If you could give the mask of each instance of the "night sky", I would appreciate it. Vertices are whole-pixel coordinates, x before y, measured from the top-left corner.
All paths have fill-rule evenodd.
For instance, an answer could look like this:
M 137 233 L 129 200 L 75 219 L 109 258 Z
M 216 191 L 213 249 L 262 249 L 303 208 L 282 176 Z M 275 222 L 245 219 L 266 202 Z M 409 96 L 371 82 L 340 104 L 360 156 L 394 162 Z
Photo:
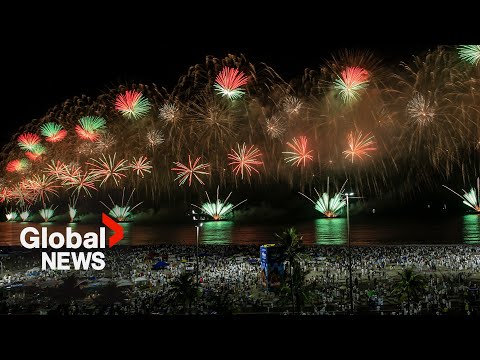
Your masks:
M 366 22 L 360 26 L 348 22 L 348 15 L 340 25 L 330 16 L 309 18 L 305 9 L 286 9 L 282 17 L 277 14 L 266 17 L 259 13 L 253 19 L 249 8 L 247 18 L 237 22 L 220 21 L 213 13 L 204 18 L 199 14 L 194 21 L 184 18 L 186 9 L 179 13 L 149 14 L 146 10 L 144 21 L 134 21 L 139 14 L 135 8 L 128 19 L 110 17 L 107 22 L 97 10 L 93 11 L 86 5 L 63 17 L 57 14 L 37 16 L 34 10 L 13 27 L 1 24 L 8 35 L 3 40 L 3 86 L 7 91 L 2 117 L 1 146 L 10 140 L 20 126 L 42 116 L 52 107 L 70 98 L 84 94 L 94 98 L 107 89 L 129 83 L 155 83 L 170 90 L 191 65 L 204 62 L 205 55 L 223 56 L 244 53 L 252 63 L 264 62 L 271 66 L 286 80 L 301 75 L 305 68 L 317 68 L 333 51 L 343 49 L 371 49 L 387 63 L 394 64 L 441 44 L 460 43 L 449 29 L 432 28 L 426 24 L 405 30 L 407 18 L 390 18 Z M 380 37 L 388 34 L 389 43 Z M 236 10 L 240 15 L 243 8 L 239 6 Z M 212 10 L 204 7 L 201 12 Z

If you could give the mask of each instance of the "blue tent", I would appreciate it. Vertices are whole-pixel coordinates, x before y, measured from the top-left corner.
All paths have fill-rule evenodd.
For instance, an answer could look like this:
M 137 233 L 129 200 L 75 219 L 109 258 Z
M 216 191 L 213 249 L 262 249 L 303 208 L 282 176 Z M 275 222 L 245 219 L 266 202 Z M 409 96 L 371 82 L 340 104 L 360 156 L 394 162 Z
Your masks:
M 158 261 L 154 266 L 153 264 L 152 270 L 156 270 L 163 269 L 167 267 L 168 267 L 169 264 L 163 261 Z

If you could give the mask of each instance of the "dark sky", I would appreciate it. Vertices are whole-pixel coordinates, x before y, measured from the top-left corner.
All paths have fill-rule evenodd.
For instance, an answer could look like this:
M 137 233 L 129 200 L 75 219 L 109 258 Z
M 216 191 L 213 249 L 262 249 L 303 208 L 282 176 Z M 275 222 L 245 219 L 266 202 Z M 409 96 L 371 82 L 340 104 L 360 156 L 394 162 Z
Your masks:
M 3 87 L 7 92 L 4 105 L 0 146 L 7 142 L 20 126 L 45 114 L 48 109 L 74 96 L 83 94 L 93 97 L 110 87 L 129 82 L 157 83 L 170 89 L 179 77 L 192 65 L 203 62 L 205 55 L 225 56 L 229 53 L 244 53 L 250 61 L 267 63 L 286 79 L 299 75 L 306 67 L 315 68 L 334 51 L 345 48 L 365 48 L 373 50 L 392 64 L 408 59 L 411 55 L 434 47 L 438 44 L 455 43 L 450 31 L 428 26 L 410 28 L 409 19 L 388 19 L 370 21 L 357 27 L 354 22 L 350 26 L 334 21 L 323 15 L 307 17 L 308 8 L 290 14 L 289 8 L 283 18 L 275 14 L 263 15 L 249 10 L 247 14 L 242 14 L 242 8 L 239 4 L 236 16 L 244 15 L 243 19 L 223 20 L 216 14 L 197 16 L 194 22 L 183 13 L 158 12 L 149 17 L 146 10 L 141 15 L 146 18 L 139 22 L 135 8 L 123 10 L 132 12 L 107 22 L 100 14 L 87 8 L 77 9 L 66 16 L 62 16 L 52 13 L 47 16 L 36 16 L 34 8 L 30 14 L 31 18 L 24 18 L 13 26 L 1 25 L 5 36 L 2 43 Z

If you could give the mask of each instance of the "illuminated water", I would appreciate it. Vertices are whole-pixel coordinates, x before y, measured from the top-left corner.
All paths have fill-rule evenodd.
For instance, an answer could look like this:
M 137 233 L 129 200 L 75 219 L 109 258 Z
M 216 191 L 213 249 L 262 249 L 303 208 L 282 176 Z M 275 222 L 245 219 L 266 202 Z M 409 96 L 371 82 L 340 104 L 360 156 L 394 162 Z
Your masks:
M 385 217 L 351 218 L 351 244 L 362 246 L 373 245 L 408 244 L 480 244 L 480 216 L 472 214 L 458 217 L 421 218 L 417 217 Z M 230 221 L 210 222 L 205 222 L 199 231 L 199 241 L 203 244 L 262 244 L 274 241 L 274 232 L 280 232 L 285 225 L 294 225 L 302 235 L 306 244 L 333 245 L 347 244 L 347 225 L 345 217 L 334 219 L 322 219 L 292 224 L 236 224 Z M 121 244 L 141 245 L 150 244 L 183 244 L 192 245 L 196 243 L 196 229 L 193 225 L 143 225 L 131 223 L 124 223 L 125 237 Z M 0 245 L 19 245 L 19 235 L 24 226 L 34 226 L 39 228 L 41 224 L 25 223 L 13 223 L 1 222 L 0 227 Z M 98 231 L 98 224 L 70 224 L 76 232 L 85 233 L 91 231 Z M 57 231 L 64 232 L 66 224 L 49 223 L 49 232 Z

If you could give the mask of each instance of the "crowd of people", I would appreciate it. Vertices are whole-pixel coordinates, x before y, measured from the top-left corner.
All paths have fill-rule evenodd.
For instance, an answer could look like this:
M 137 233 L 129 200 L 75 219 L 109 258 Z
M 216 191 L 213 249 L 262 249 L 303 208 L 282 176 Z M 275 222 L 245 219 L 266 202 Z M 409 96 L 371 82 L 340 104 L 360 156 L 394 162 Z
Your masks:
M 93 314 L 159 314 L 163 315 L 186 314 L 242 314 L 259 313 L 292 314 L 294 310 L 290 297 L 281 289 L 265 289 L 260 278 L 259 246 L 201 246 L 197 255 L 197 247 L 176 245 L 138 246 L 116 246 L 106 253 L 106 266 L 104 270 L 70 271 L 40 270 L 40 252 L 12 249 L 1 254 L 2 272 L 0 279 L 0 314 L 28 313 Z M 305 302 L 295 310 L 299 314 L 332 315 L 355 313 L 369 313 L 381 315 L 414 314 L 479 314 L 480 246 L 404 246 L 360 247 L 315 246 L 305 247 L 302 254 L 301 269 L 305 274 Z M 422 286 L 417 297 L 404 300 L 397 291 L 402 271 L 411 268 L 422 278 Z M 78 288 L 75 297 L 61 296 L 66 277 L 74 274 L 75 282 L 72 286 Z M 191 275 L 185 286 L 194 288 L 193 296 L 179 293 L 179 280 L 185 272 Z M 160 261 L 163 267 L 153 270 Z M 197 275 L 196 266 L 197 260 L 199 265 Z

